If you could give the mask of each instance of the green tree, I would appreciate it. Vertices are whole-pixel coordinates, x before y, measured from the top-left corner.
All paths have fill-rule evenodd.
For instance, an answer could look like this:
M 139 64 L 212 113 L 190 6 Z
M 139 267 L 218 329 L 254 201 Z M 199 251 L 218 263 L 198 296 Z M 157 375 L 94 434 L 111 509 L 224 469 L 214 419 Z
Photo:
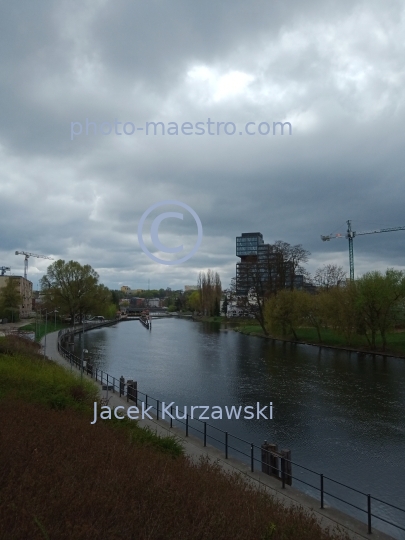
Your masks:
M 347 344 L 351 345 L 356 334 L 364 334 L 362 319 L 357 301 L 358 297 L 358 291 L 357 282 L 350 281 L 344 287 L 340 286 L 330 287 L 322 293 L 322 310 L 325 320 L 325 324 L 344 336 Z
M 48 267 L 47 273 L 41 280 L 41 288 L 46 297 L 47 302 L 54 306 L 58 306 L 63 311 L 69 314 L 74 321 L 76 315 L 78 315 L 81 321 L 84 315 L 94 314 L 98 311 L 105 309 L 111 302 L 111 294 L 107 287 L 98 283 L 99 277 L 96 271 L 89 265 L 82 266 L 78 262 L 74 261 L 65 262 L 64 260 L 59 260 Z
M 299 290 L 283 289 L 266 301 L 264 310 L 266 323 L 273 333 L 280 334 L 284 337 L 292 335 L 296 341 L 298 338 L 296 332 L 297 328 L 303 323 L 307 314 L 308 302 L 308 294 Z
M 324 326 L 326 321 L 325 306 L 325 297 L 326 293 L 322 291 L 317 294 L 311 294 L 305 293 L 306 295 L 304 308 L 305 310 L 305 317 L 310 326 L 314 327 L 317 333 L 319 342 L 322 342 L 322 338 L 321 331 Z
M 200 311 L 201 307 L 200 302 L 200 296 L 198 291 L 193 291 L 189 296 L 187 302 L 188 307 L 190 311 Z
M 220 316 L 220 303 L 218 297 L 216 297 L 214 303 L 213 315 L 216 316 Z
M 357 304 L 366 328 L 366 335 L 373 350 L 376 345 L 376 338 L 377 332 L 380 332 L 383 344 L 384 351 L 387 343 L 386 332 L 398 322 L 402 315 L 402 302 L 405 297 L 405 276 L 404 272 L 392 269 L 388 269 L 384 275 L 377 271 L 367 273 L 360 278 L 357 282 L 358 293 Z
M 218 273 L 208 269 L 207 273 L 203 272 L 199 273 L 197 286 L 200 299 L 201 310 L 204 315 L 212 316 L 216 308 L 216 302 L 218 302 L 218 307 L 222 294 L 222 287 L 220 277 Z
M 225 295 L 222 306 L 222 312 L 225 316 L 227 315 L 228 303 L 228 299 L 226 293 Z
M 0 291 L 0 312 L 2 317 L 7 317 L 17 321 L 18 317 L 19 309 L 22 303 L 22 299 L 17 287 L 18 283 L 13 277 L 8 277 L 6 284 Z
M 111 293 L 111 300 L 112 302 L 116 307 L 118 310 L 119 308 L 120 301 L 123 297 L 122 292 L 117 290 L 112 290 Z

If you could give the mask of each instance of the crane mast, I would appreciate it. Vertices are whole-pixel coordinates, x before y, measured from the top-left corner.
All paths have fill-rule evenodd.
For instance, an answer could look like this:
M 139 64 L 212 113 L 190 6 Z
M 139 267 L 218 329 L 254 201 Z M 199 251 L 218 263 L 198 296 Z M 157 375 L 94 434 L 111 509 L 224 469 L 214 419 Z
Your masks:
M 360 232 L 352 231 L 351 224 L 351 220 L 347 220 L 347 231 L 346 236 L 339 233 L 335 234 L 325 235 L 321 235 L 322 241 L 329 241 L 335 238 L 347 238 L 349 243 L 349 258 L 350 276 L 350 280 L 353 281 L 354 279 L 354 263 L 353 240 L 355 236 L 358 236 L 372 234 L 387 232 L 392 232 L 401 230 L 405 230 L 405 226 L 385 228 L 370 231 Z
M 35 254 L 23 251 L 15 251 L 15 255 L 23 255 L 25 256 L 24 263 L 24 278 L 27 279 L 28 269 L 28 261 L 29 257 L 32 257 L 41 258 L 53 260 L 53 258 L 51 257 Z

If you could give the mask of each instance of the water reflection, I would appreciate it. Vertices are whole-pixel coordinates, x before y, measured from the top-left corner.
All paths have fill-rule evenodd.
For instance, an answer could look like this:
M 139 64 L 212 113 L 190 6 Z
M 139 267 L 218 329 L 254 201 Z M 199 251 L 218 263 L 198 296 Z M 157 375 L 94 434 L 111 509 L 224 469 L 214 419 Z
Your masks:
M 384 359 L 380 357 L 258 339 L 230 331 L 218 324 L 203 324 L 181 319 L 155 320 L 152 332 L 148 332 L 138 321 L 122 322 L 115 326 L 92 331 L 76 338 L 76 355 L 84 344 L 99 367 L 114 376 L 136 379 L 140 390 L 166 402 L 173 401 L 179 405 L 238 405 L 266 404 L 273 401 L 274 413 L 273 420 L 212 420 L 211 423 L 240 437 L 259 445 L 266 439 L 292 451 L 293 460 L 317 471 L 399 506 L 405 507 L 404 493 L 405 477 L 405 361 L 400 359 Z M 315 494 L 313 489 L 296 483 L 296 487 Z

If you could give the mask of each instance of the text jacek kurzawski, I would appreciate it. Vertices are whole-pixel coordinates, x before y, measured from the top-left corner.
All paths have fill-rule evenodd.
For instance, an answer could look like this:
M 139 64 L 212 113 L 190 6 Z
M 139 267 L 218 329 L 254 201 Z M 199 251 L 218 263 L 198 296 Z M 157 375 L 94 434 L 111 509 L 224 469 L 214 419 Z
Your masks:
M 188 413 L 189 419 L 208 420 L 213 419 L 213 420 L 226 418 L 229 419 L 258 419 L 273 420 L 273 407 L 271 402 L 267 405 L 263 406 L 258 402 L 254 405 L 242 407 L 243 406 L 208 406 L 202 405 L 198 406 L 182 407 L 182 411 L 174 402 L 167 404 L 163 401 L 160 413 L 161 420 L 172 419 L 185 420 Z M 142 402 L 141 407 L 135 406 L 130 406 L 125 410 L 125 406 L 108 407 L 110 406 L 101 406 L 99 416 L 101 420 L 111 419 L 113 414 L 116 419 L 124 419 L 126 415 L 130 419 L 136 420 L 148 418 L 152 419 L 151 415 L 153 406 L 145 407 L 145 403 Z M 92 424 L 96 424 L 98 417 L 98 403 L 94 401 L 94 418 Z

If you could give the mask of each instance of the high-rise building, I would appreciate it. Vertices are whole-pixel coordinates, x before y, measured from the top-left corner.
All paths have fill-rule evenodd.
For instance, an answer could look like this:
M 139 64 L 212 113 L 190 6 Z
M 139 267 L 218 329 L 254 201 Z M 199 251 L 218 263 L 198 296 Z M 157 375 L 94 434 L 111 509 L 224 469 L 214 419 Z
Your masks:
M 247 295 L 253 284 L 252 270 L 257 263 L 258 259 L 258 247 L 264 245 L 263 236 L 260 232 L 253 232 L 251 233 L 242 233 L 241 237 L 236 237 L 236 256 L 240 257 L 240 261 L 236 266 L 236 291 L 238 295 Z
M 279 251 L 275 250 L 272 245 L 264 243 L 263 236 L 260 232 L 254 232 L 250 233 L 242 233 L 241 237 L 236 237 L 236 255 L 241 259 L 236 265 L 236 294 L 242 296 L 246 296 L 252 288 L 261 290 L 263 294 L 270 291 L 275 291 L 281 288 L 289 288 L 293 286 L 297 288 L 301 288 L 300 284 L 303 280 L 303 276 L 294 275 L 294 270 L 293 263 L 285 259 Z

